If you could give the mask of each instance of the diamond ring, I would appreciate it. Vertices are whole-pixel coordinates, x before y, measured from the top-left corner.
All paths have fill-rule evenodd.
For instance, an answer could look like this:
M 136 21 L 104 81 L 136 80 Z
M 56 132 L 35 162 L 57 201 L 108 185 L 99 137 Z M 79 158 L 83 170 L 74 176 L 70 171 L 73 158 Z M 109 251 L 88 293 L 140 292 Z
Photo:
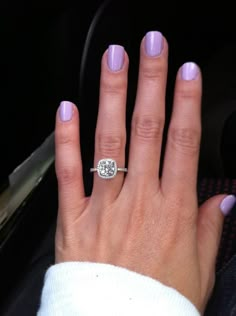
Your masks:
M 129 171 L 128 170 L 127 168 L 118 168 L 115 160 L 108 158 L 104 159 L 99 160 L 96 168 L 90 168 L 90 172 L 97 172 L 99 177 L 103 178 L 104 179 L 110 179 L 115 177 L 118 171 L 125 172 Z

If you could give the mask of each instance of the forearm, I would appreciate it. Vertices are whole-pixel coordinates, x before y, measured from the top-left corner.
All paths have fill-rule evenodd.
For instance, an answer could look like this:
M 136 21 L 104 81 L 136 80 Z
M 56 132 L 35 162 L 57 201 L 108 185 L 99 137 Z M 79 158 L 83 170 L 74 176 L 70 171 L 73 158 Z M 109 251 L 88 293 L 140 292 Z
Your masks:
M 82 262 L 69 262 L 52 266 L 46 273 L 45 280 L 41 300 L 41 305 L 38 312 L 38 316 L 64 315 L 71 316 L 77 315 L 81 316 L 98 315 L 108 316 L 145 315 L 152 316 L 156 315 L 167 316 L 199 316 L 199 313 L 193 304 L 173 288 L 168 287 L 153 279 L 122 268 L 106 264 L 102 264 Z

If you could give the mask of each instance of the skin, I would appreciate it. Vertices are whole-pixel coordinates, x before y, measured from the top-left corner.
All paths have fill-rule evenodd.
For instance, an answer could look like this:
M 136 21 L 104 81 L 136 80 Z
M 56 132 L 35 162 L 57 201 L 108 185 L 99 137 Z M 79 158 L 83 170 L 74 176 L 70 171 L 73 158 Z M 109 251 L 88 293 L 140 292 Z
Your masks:
M 139 75 L 136 99 L 132 122 L 131 140 L 129 150 L 128 173 L 119 172 L 115 178 L 108 180 L 101 179 L 95 172 L 91 197 L 85 197 L 83 183 L 79 131 L 79 110 L 74 106 L 72 120 L 65 122 L 61 121 L 58 112 L 56 118 L 55 138 L 56 144 L 56 169 L 59 193 L 59 204 L 56 237 L 56 262 L 75 261 L 87 261 L 107 263 L 123 267 L 151 277 L 176 289 L 190 300 L 202 313 L 214 286 L 215 264 L 222 230 L 223 218 L 219 206 L 225 195 L 218 195 L 211 198 L 198 208 L 196 187 L 199 150 L 201 135 L 201 122 L 200 118 L 202 85 L 200 69 L 195 80 L 183 81 L 179 70 L 176 76 L 176 80 L 172 115 L 169 127 L 162 176 L 158 177 L 159 171 L 162 136 L 165 119 L 165 99 L 168 62 L 168 44 L 165 38 L 162 54 L 157 57 L 148 57 L 145 52 L 143 39 L 140 46 L 140 58 Z M 106 157 L 115 159 L 118 166 L 124 166 L 126 137 L 125 120 L 128 65 L 129 61 L 126 53 L 124 64 L 120 71 L 112 72 L 107 65 L 107 50 L 102 57 L 101 68 L 100 94 L 96 133 L 94 165 L 101 159 Z

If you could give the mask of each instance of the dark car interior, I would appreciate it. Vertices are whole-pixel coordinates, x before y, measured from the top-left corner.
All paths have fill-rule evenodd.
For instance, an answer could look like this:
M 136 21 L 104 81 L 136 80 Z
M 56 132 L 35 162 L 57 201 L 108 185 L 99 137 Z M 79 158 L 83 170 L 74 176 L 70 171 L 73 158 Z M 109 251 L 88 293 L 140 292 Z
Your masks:
M 38 308 L 45 270 L 54 262 L 54 236 L 57 212 L 57 183 L 54 168 L 54 127 L 56 110 L 62 100 L 70 100 L 78 106 L 81 119 L 81 141 L 86 193 L 90 194 L 92 186 L 92 176 L 89 172 L 89 168 L 93 163 L 94 136 L 98 106 L 99 81 L 101 56 L 109 44 L 116 43 L 124 46 L 130 58 L 127 106 L 127 130 L 129 131 L 136 90 L 140 41 L 147 31 L 158 30 L 162 32 L 169 42 L 169 66 L 166 102 L 166 126 L 164 134 L 163 149 L 172 106 L 173 90 L 176 73 L 181 64 L 187 61 L 195 61 L 201 68 L 203 76 L 202 127 L 202 140 L 199 163 L 198 192 L 199 204 L 211 196 L 218 193 L 236 194 L 236 78 L 236 37 L 233 4 L 225 2 L 206 7 L 205 3 L 197 2 L 145 1 L 145 6 L 142 2 L 93 0 L 82 4 L 78 1 L 69 0 L 59 3 L 56 8 L 44 0 L 33 7 L 29 1 L 20 4 L 13 0 L 0 11 L 1 21 L 1 103 L 0 145 L 1 151 L 0 188 L 0 276 L 1 283 L 0 308 L 0 316 L 35 315 Z M 225 220 L 217 264 L 217 271 L 221 269 L 232 257 L 236 252 L 236 208 Z M 211 315 L 210 306 L 206 315 Z

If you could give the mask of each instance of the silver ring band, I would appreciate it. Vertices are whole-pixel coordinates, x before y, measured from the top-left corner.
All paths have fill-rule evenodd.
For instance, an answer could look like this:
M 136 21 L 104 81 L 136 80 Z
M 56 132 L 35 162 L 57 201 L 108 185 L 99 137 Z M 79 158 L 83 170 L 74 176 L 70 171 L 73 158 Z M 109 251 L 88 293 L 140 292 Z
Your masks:
M 123 167 L 117 167 L 117 164 L 115 160 L 110 158 L 105 158 L 107 159 L 102 159 L 98 161 L 97 167 L 90 168 L 90 172 L 97 172 L 98 176 L 104 179 L 110 179 L 115 177 L 118 171 L 119 172 L 128 172 L 128 169 Z
M 118 171 L 122 172 L 126 172 L 129 170 L 126 168 L 117 168 L 117 173 Z M 90 168 L 90 172 L 94 172 L 98 171 L 98 168 Z

